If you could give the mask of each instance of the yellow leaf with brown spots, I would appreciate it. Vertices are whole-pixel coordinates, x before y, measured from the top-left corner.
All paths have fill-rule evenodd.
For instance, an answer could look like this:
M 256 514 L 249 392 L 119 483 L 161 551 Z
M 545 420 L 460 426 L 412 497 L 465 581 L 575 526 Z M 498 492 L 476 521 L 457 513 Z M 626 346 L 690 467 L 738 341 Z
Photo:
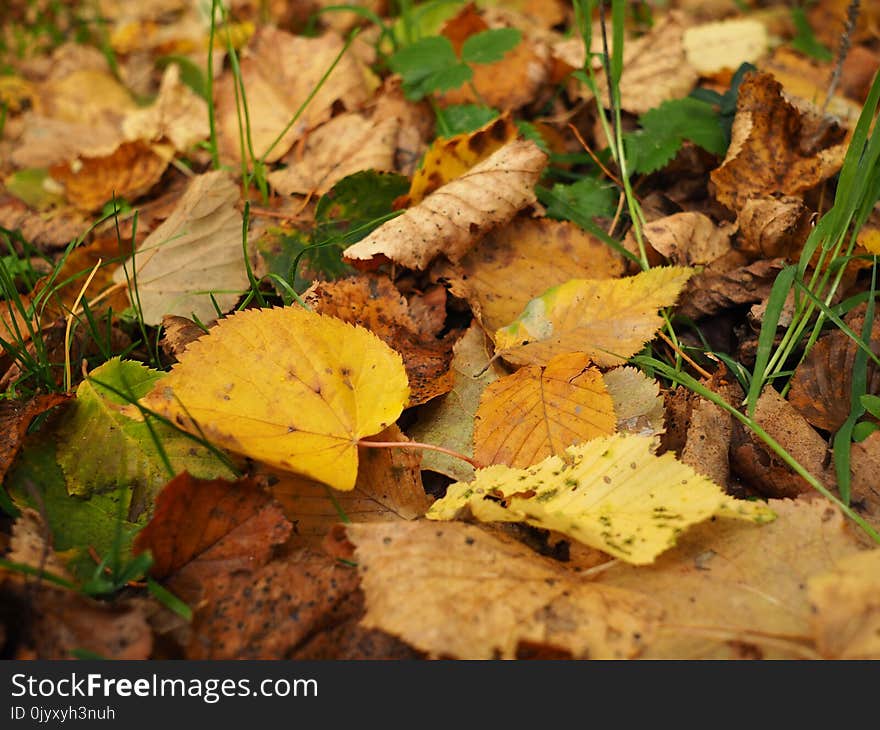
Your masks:
M 483 392 L 475 418 L 474 439 L 474 457 L 481 465 L 502 464 L 517 467 L 527 467 L 548 456 L 562 454 L 566 447 L 614 432 L 616 423 L 613 403 L 598 369 L 590 367 L 590 359 L 582 353 L 558 355 L 546 367 L 528 366 L 489 385 Z
M 190 344 L 171 371 L 143 401 L 191 433 L 200 434 L 217 445 L 287 471 L 298 473 L 342 490 L 352 490 L 358 473 L 358 440 L 385 429 L 397 419 L 409 397 L 407 378 L 400 356 L 366 330 L 296 307 L 243 311 L 222 320 L 203 337 Z

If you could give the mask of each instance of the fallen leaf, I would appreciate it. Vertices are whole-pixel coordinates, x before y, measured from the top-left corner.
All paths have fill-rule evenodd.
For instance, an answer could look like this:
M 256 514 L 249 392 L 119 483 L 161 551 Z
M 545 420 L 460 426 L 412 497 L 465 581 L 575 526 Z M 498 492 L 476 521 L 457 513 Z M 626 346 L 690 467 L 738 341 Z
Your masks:
M 26 240 L 39 247 L 51 250 L 66 246 L 71 240 L 81 237 L 86 237 L 91 225 L 90 220 L 81 212 L 70 206 L 37 212 L 30 209 L 23 203 L 17 199 L 6 196 L 0 203 L 0 226 L 9 230 L 18 230 Z
M 880 659 L 880 562 L 880 548 L 857 553 L 840 559 L 829 571 L 810 577 L 807 582 L 807 590 L 813 618 L 813 629 L 818 650 L 827 659 Z
M 72 583 L 72 578 L 68 572 L 59 554 L 53 550 L 50 532 L 39 512 L 31 508 L 25 508 L 15 520 L 9 542 L 9 550 L 3 557 L 10 562 L 27 566 Z
M 517 141 L 505 145 L 485 160 L 427 197 L 418 205 L 409 209 L 400 216 L 384 224 L 364 239 L 344 250 L 344 256 L 352 262 L 369 261 L 378 256 L 384 256 L 408 268 L 422 270 L 439 254 L 455 262 L 466 254 L 480 236 L 495 226 L 508 222 L 523 208 L 535 202 L 534 186 L 546 163 L 547 157 L 532 141 Z
M 396 201 L 396 208 L 406 208 L 420 203 L 430 194 L 463 175 L 478 164 L 509 143 L 515 140 L 519 133 L 511 115 L 504 114 L 472 132 L 460 134 L 449 138 L 439 137 L 425 153 L 420 168 L 414 173 L 408 194 Z
M 178 423 L 182 428 L 205 437 L 219 446 L 277 467 L 313 478 L 343 491 L 354 488 L 358 465 L 357 443 L 362 437 L 375 434 L 395 421 L 410 396 L 401 357 L 368 331 L 297 307 L 241 311 L 219 322 L 208 334 L 190 345 L 169 373 L 144 400 L 144 404 Z
M 677 546 L 659 558 L 654 565 L 637 568 L 619 563 L 600 573 L 596 579 L 600 584 L 640 591 L 661 603 L 665 612 L 654 641 L 646 647 L 644 658 L 707 659 L 776 658 L 794 659 L 817 658 L 811 643 L 811 612 L 808 600 L 808 577 L 832 567 L 836 560 L 859 549 L 840 512 L 823 499 L 809 501 L 772 500 L 768 503 L 778 519 L 759 530 L 738 522 L 726 521 L 700 524 L 681 537 Z
M 351 522 L 370 522 L 414 519 L 423 516 L 431 504 L 423 488 L 420 469 L 422 452 L 403 448 L 370 448 L 361 446 L 359 450 L 359 463 L 357 480 L 352 491 L 336 494 L 331 500 L 326 485 L 289 474 L 277 474 L 270 478 L 272 493 L 282 506 L 293 525 L 294 535 L 292 545 L 318 545 L 326 536 L 333 525 L 339 523 L 343 514 Z M 398 442 L 403 446 L 409 441 L 396 425 L 364 441 Z
M 877 475 L 880 471 L 880 433 L 874 432 L 863 441 L 852 444 L 850 461 L 852 474 L 851 483 L 851 498 L 853 505 L 862 515 L 866 520 L 876 528 L 880 528 L 880 486 L 877 481 Z
M 758 20 L 747 18 L 741 19 L 729 19 L 705 24 L 685 29 L 683 39 L 687 61 L 700 75 L 709 76 L 725 70 L 734 71 L 743 63 L 754 63 L 767 52 L 769 43 L 768 33 L 764 24 Z
M 136 410 L 131 414 L 125 407 L 145 395 L 164 375 L 137 362 L 114 358 L 90 372 L 90 377 L 77 388 L 76 398 L 65 412 L 56 431 L 58 444 L 57 459 L 66 476 L 68 493 L 82 497 L 119 487 L 130 487 L 133 493 L 130 519 L 135 522 L 141 511 L 149 511 L 153 497 L 169 478 L 165 458 L 175 472 L 187 470 L 201 477 L 227 476 L 231 473 L 226 465 L 202 445 L 164 424 L 153 421 L 147 424 Z
M 164 315 L 194 316 L 204 323 L 214 321 L 218 315 L 217 308 L 223 313 L 232 308 L 248 284 L 242 245 L 242 217 L 235 207 L 240 192 L 224 172 L 214 171 L 193 178 L 171 215 L 138 246 L 135 256 L 117 269 L 113 280 L 118 283 L 129 282 L 133 288 L 136 283 L 139 307 L 145 324 L 158 325 Z
M 688 61 L 684 44 L 685 22 L 683 13 L 671 12 L 656 23 L 649 33 L 625 44 L 623 52 L 623 71 L 619 84 L 621 109 L 634 114 L 642 114 L 660 105 L 663 101 L 684 97 L 692 90 L 698 78 L 698 73 Z M 603 106 L 610 107 L 607 81 L 603 70 L 596 76 Z
M 272 187 L 284 196 L 295 193 L 323 195 L 345 176 L 364 170 L 393 171 L 399 124 L 398 119 L 374 117 L 371 121 L 357 113 L 346 113 L 333 118 L 309 134 L 301 148 L 296 147 L 282 160 L 288 167 L 269 173 L 267 178 Z
M 460 262 L 461 273 L 453 280 L 453 291 L 469 300 L 487 329 L 493 331 L 512 321 L 522 312 L 529 300 L 543 293 L 549 287 L 577 278 L 603 279 L 620 277 L 624 269 L 623 260 L 610 247 L 573 223 L 542 218 L 516 218 L 508 224 L 490 231 Z
M 268 162 L 275 162 L 286 154 L 294 142 L 309 130 L 330 119 L 336 102 L 349 111 L 360 107 L 368 97 L 367 72 L 351 51 L 344 54 L 330 75 L 318 89 L 319 83 L 343 47 L 343 41 L 335 33 L 327 33 L 320 37 L 294 36 L 266 25 L 254 35 L 240 64 L 241 82 L 246 90 L 250 124 L 250 138 L 254 153 Z M 217 109 L 218 139 L 221 156 L 233 163 L 240 163 L 239 114 L 236 104 L 235 80 L 230 70 L 214 82 L 214 99 Z M 272 147 L 294 116 L 304 106 L 302 112 L 297 120 Z M 314 98 L 304 107 L 308 96 L 317 89 Z
M 394 118 L 399 121 L 395 153 L 395 169 L 403 175 L 412 176 L 418 173 L 416 169 L 423 157 L 428 141 L 433 135 L 435 119 L 433 112 L 427 102 L 412 103 L 406 100 L 401 89 L 401 83 L 398 77 L 392 76 L 386 80 L 376 99 L 373 114 L 376 119 Z
M 232 482 L 221 479 L 201 480 L 184 472 L 167 483 L 156 499 L 156 507 L 152 518 L 134 540 L 134 553 L 140 553 L 149 550 L 153 558 L 150 574 L 168 585 L 175 593 L 188 602 L 193 603 L 201 599 L 208 600 L 224 592 L 236 573 L 243 572 L 252 573 L 269 561 L 274 546 L 284 542 L 292 529 L 279 504 L 253 480 L 245 478 Z
M 811 425 L 835 433 L 850 415 L 852 392 L 853 366 L 859 347 L 851 338 L 840 329 L 835 328 L 820 337 L 805 358 L 797 367 L 791 379 L 788 401 Z M 869 359 L 867 367 L 866 393 L 873 394 L 880 393 L 880 369 Z M 859 315 L 855 311 L 845 319 L 852 330 L 861 336 L 864 325 L 864 306 Z M 872 326 L 870 348 L 875 355 L 880 355 L 880 320 L 876 320 Z
M 616 421 L 612 398 L 607 392 L 601 373 L 590 365 L 589 357 L 580 353 L 558 355 L 544 367 L 535 365 L 525 367 L 488 385 L 482 394 L 475 417 L 474 434 L 474 459 L 483 465 L 502 464 L 515 467 L 527 467 L 549 456 L 562 454 L 566 447 L 615 432 Z
M 422 407 L 419 412 L 419 420 L 408 430 L 413 439 L 443 447 L 464 455 L 473 456 L 473 442 L 474 420 L 481 395 L 488 385 L 508 373 L 493 360 L 487 349 L 486 337 L 481 327 L 474 322 L 454 346 L 451 367 L 454 379 L 451 391 Z M 465 481 L 473 477 L 474 469 L 470 464 L 452 456 L 434 451 L 425 451 L 422 456 L 422 469 L 441 473 L 460 481 Z
M 190 344 L 205 334 L 205 330 L 194 322 L 184 317 L 173 315 L 167 315 L 162 318 L 161 326 L 162 330 L 162 336 L 159 343 L 164 353 L 172 360 L 176 360 L 178 355 L 185 351 Z
M 83 157 L 74 163 L 64 163 L 50 167 L 51 177 L 63 185 L 65 196 L 71 204 L 84 211 L 99 211 L 104 204 L 115 199 L 133 200 L 147 193 L 161 179 L 169 162 L 168 155 L 160 154 L 156 148 L 139 141 L 121 144 L 112 154 L 102 157 Z
M 783 97 L 781 85 L 769 74 L 753 72 L 747 74 L 740 86 L 730 146 L 723 164 L 711 173 L 716 200 L 735 211 L 741 210 L 748 199 L 782 194 L 791 196 L 807 191 L 839 171 L 847 148 L 840 135 L 833 135 L 829 141 L 823 141 L 816 148 L 809 138 L 810 126 L 805 115 Z
M 748 264 L 746 258 L 737 250 L 728 255 L 718 259 L 692 278 L 683 292 L 677 310 L 679 314 L 696 320 L 744 304 L 758 303 L 767 299 L 776 277 L 786 263 L 783 259 L 773 259 L 761 260 Z
M 799 413 L 771 387 L 767 385 L 762 392 L 756 404 L 754 419 L 793 458 L 811 474 L 827 485 L 836 485 L 833 469 L 826 464 L 828 449 L 825 439 L 817 433 Z M 814 490 L 804 479 L 796 474 L 752 432 L 747 430 L 736 421 L 734 427 L 730 455 L 731 467 L 752 487 L 769 497 L 794 497 L 804 493 L 810 493 Z
M 611 397 L 617 420 L 616 431 L 644 436 L 655 436 L 664 432 L 664 402 L 660 392 L 660 384 L 634 367 L 627 366 L 615 368 L 603 374 L 606 390 Z
M 478 470 L 472 482 L 451 484 L 444 498 L 434 503 L 426 515 L 432 520 L 454 520 L 466 506 L 472 515 L 482 521 L 526 522 L 541 528 L 555 530 L 629 563 L 641 565 L 650 563 L 661 553 L 674 545 L 678 535 L 688 527 L 715 516 L 723 516 L 763 523 L 774 519 L 773 512 L 761 503 L 735 500 L 716 485 L 667 453 L 658 457 L 653 454 L 654 440 L 649 437 L 618 435 L 596 438 L 587 443 L 569 447 L 562 455 L 549 457 L 529 468 L 519 469 L 497 465 Z
M 2 482 L 20 450 L 29 427 L 35 418 L 58 405 L 67 401 L 69 396 L 62 394 L 40 394 L 24 401 L 20 400 L 4 399 L 0 404 L 0 482 Z
M 531 300 L 517 320 L 496 332 L 495 341 L 498 352 L 508 361 L 518 364 L 545 364 L 557 354 L 568 352 L 585 352 L 598 366 L 605 367 L 621 364 L 652 338 L 664 320 L 656 313 L 659 308 L 673 305 L 681 290 L 693 273 L 692 269 L 677 267 L 658 267 L 631 277 L 613 280 L 574 279 L 548 290 L 541 296 Z
M 366 328 L 401 355 L 410 385 L 410 406 L 421 404 L 450 391 L 454 377 L 450 371 L 453 344 L 449 338 L 440 341 L 433 334 L 420 330 L 412 319 L 407 302 L 388 277 L 376 275 L 363 275 L 328 283 L 318 283 L 306 293 L 305 299 L 315 311 Z
M 751 256 L 765 258 L 774 258 L 778 257 L 794 259 L 802 248 L 812 228 L 813 214 L 800 198 L 785 196 L 780 199 L 774 198 L 751 198 L 746 201 L 737 218 L 739 229 L 739 250 Z
M 459 524 L 439 526 L 424 522 L 346 525 L 346 534 L 353 543 L 367 605 L 362 625 L 381 629 L 434 656 L 467 659 L 515 658 L 521 650 L 544 645 L 578 658 L 625 658 L 636 656 L 650 639 L 660 616 L 653 603 L 635 592 L 599 587 L 505 536 L 492 535 L 472 525 Z
M 683 266 L 695 266 L 709 264 L 731 250 L 730 231 L 726 227 L 718 226 L 704 214 L 696 212 L 682 212 L 649 222 L 643 228 L 643 236 L 650 246 L 673 264 Z

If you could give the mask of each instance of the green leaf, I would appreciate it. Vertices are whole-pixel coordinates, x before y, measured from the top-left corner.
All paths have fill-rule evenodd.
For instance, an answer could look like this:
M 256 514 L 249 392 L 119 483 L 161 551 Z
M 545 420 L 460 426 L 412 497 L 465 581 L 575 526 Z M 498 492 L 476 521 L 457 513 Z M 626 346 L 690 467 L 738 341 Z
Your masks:
M 472 104 L 463 105 L 452 105 L 443 109 L 438 107 L 436 111 L 438 122 L 438 129 L 442 129 L 443 137 L 451 137 L 459 134 L 473 132 L 499 116 L 498 112 L 493 108 Z
M 546 214 L 548 217 L 560 220 L 573 220 L 578 223 L 571 215 L 575 213 L 578 219 L 591 219 L 598 217 L 609 217 L 613 215 L 616 209 L 618 194 L 615 187 L 590 177 L 586 177 L 572 184 L 556 183 L 552 189 L 552 196 L 549 202 Z
M 550 155 L 551 151 L 548 146 L 546 141 L 535 126 L 531 123 L 523 120 L 517 120 L 516 123 L 518 129 L 524 138 L 532 141 L 546 154 Z
M 857 443 L 863 441 L 880 428 L 880 425 L 874 422 L 868 421 L 863 421 L 856 423 L 852 430 L 852 440 Z
M 30 168 L 17 171 L 4 180 L 4 186 L 9 193 L 22 201 L 30 207 L 41 210 L 63 203 L 65 197 L 59 192 L 52 192 L 43 184 L 49 179 L 48 170 L 41 168 Z
M 434 91 L 455 88 L 465 82 L 472 72 L 468 67 L 460 63 L 455 54 L 450 40 L 443 36 L 433 36 L 423 39 L 398 51 L 390 57 L 389 64 L 392 70 L 401 76 L 405 94 L 409 99 L 417 100 Z
M 201 478 L 231 477 L 229 469 L 205 447 L 171 427 L 154 420 L 149 423 L 130 415 L 129 404 L 143 397 L 164 374 L 150 369 L 140 363 L 113 358 L 92 372 L 89 378 L 78 386 L 76 399 L 66 411 L 58 427 L 58 461 L 65 474 L 68 492 L 72 495 L 87 497 L 122 486 L 131 487 L 132 494 L 128 517 L 133 520 L 142 513 L 151 511 L 153 497 L 172 476 L 185 470 Z M 114 390 L 127 394 L 128 400 L 119 396 Z
M 726 151 L 727 141 L 717 113 L 709 103 L 690 97 L 667 101 L 640 116 L 639 123 L 643 127 L 640 131 L 625 135 L 626 150 L 631 169 L 640 173 L 650 173 L 665 166 L 677 152 L 684 140 L 688 140 L 717 155 L 722 155 Z
M 173 54 L 160 57 L 156 61 L 156 65 L 162 69 L 171 64 L 178 64 L 180 72 L 180 79 L 183 84 L 187 86 L 195 93 L 210 103 L 208 95 L 208 87 L 204 71 L 188 57 L 180 55 Z
M 522 32 L 515 28 L 500 28 L 486 30 L 475 34 L 467 38 L 462 47 L 462 59 L 469 63 L 487 64 L 500 61 L 506 53 L 516 47 L 522 39 Z
M 817 39 L 809 22 L 803 7 L 792 7 L 790 11 L 796 34 L 791 43 L 792 47 L 799 51 L 820 61 L 830 61 L 834 58 L 832 52 Z
M 860 398 L 861 405 L 866 411 L 876 418 L 880 418 L 880 397 L 870 394 L 863 394 Z

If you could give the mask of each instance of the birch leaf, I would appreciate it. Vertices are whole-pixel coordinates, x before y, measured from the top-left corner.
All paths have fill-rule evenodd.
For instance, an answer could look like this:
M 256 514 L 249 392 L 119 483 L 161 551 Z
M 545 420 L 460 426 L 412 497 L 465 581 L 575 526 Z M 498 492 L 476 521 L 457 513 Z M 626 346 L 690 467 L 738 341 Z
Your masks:
M 149 325 L 159 325 L 164 315 L 170 314 L 192 318 L 194 314 L 202 322 L 212 322 L 217 316 L 215 304 L 223 311 L 231 309 L 248 283 L 242 248 L 242 217 L 235 207 L 240 192 L 224 172 L 214 171 L 194 178 L 170 216 L 141 243 L 134 258 L 118 268 L 114 275 L 115 282 L 136 281 L 139 302 L 144 320 Z
M 637 352 L 659 329 L 663 321 L 657 312 L 660 308 L 673 305 L 682 288 L 693 273 L 692 269 L 680 267 L 657 267 L 632 277 L 610 280 L 574 279 L 552 288 L 530 302 L 517 320 L 496 332 L 495 343 L 504 359 L 517 364 L 547 364 L 557 353 L 584 352 L 598 365 L 604 367 L 618 365 Z
M 295 472 L 342 490 L 353 489 L 358 471 L 357 440 L 381 431 L 395 421 L 410 397 L 407 379 L 400 356 L 366 330 L 296 307 L 244 311 L 220 321 L 207 335 L 191 343 L 167 377 L 145 397 L 145 404 L 170 418 L 192 433 L 199 433 L 220 446 L 284 470 Z
M 466 505 L 475 518 L 484 521 L 526 522 L 542 528 L 556 530 L 631 564 L 647 564 L 675 543 L 677 536 L 687 527 L 717 515 L 763 523 L 773 520 L 774 514 L 763 503 L 735 500 L 712 482 L 680 462 L 670 452 L 658 457 L 653 454 L 653 438 L 617 435 L 570 447 L 562 455 L 549 457 L 529 468 L 519 469 L 498 465 L 478 470 L 473 482 L 451 484 L 444 498 L 434 503 L 426 516 L 439 520 L 454 519 Z
M 381 255 L 410 269 L 424 270 L 437 255 L 444 255 L 452 261 L 461 259 L 485 232 L 512 219 L 519 210 L 535 202 L 534 187 L 547 161 L 547 156 L 531 141 L 516 140 L 499 149 L 484 161 L 429 195 L 418 205 L 409 209 L 402 215 L 384 224 L 364 239 L 344 250 L 344 257 L 353 262 L 367 262 Z

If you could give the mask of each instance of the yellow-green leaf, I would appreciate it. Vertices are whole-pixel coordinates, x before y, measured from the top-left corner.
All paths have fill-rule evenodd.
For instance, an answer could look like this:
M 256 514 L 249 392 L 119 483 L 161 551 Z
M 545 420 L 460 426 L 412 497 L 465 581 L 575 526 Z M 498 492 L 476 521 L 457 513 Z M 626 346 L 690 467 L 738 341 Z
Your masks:
M 245 311 L 221 321 L 210 333 L 191 344 L 166 378 L 145 398 L 145 404 L 173 419 L 190 432 L 202 434 L 217 445 L 285 470 L 301 474 L 341 490 L 352 490 L 357 477 L 357 441 L 393 424 L 410 398 L 407 377 L 400 356 L 367 330 L 296 307 Z
M 653 452 L 654 438 L 619 434 L 571 447 L 561 456 L 551 456 L 525 470 L 496 465 L 477 471 L 475 479 L 469 483 L 456 483 L 450 486 L 445 497 L 434 504 L 427 514 L 430 519 L 452 520 L 467 507 L 478 520 L 524 522 L 546 529 L 553 529 L 632 564 L 646 564 L 674 544 L 678 535 L 686 528 L 716 515 L 763 523 L 774 519 L 774 513 L 762 503 L 733 499 L 715 484 L 676 459 L 670 452 L 656 457 Z
M 694 271 L 684 267 L 657 267 L 631 277 L 610 280 L 574 279 L 548 290 L 541 296 L 531 300 L 517 320 L 496 332 L 495 342 L 504 359 L 512 363 L 545 365 L 556 355 L 573 352 L 584 352 L 597 364 L 603 367 L 618 365 L 640 350 L 658 331 L 663 321 L 657 312 L 661 308 L 673 305 L 682 289 Z

